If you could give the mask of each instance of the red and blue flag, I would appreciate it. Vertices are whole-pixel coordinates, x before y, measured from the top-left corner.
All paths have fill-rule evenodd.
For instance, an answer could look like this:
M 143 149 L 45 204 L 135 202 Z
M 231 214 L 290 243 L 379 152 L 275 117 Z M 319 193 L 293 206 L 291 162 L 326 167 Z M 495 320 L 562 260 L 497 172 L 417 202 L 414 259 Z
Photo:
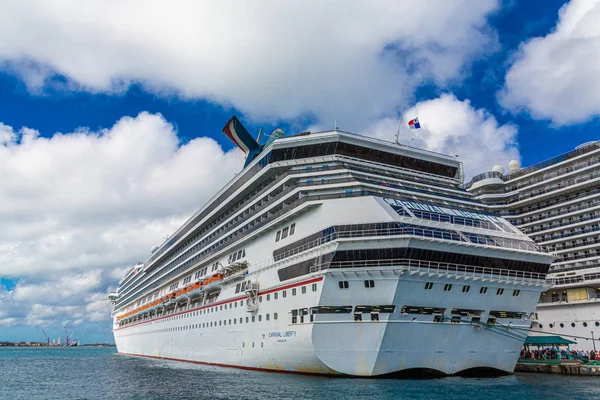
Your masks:
M 419 122 L 418 118 L 414 118 L 408 122 L 408 125 L 410 129 L 417 129 L 421 128 L 421 126 Z

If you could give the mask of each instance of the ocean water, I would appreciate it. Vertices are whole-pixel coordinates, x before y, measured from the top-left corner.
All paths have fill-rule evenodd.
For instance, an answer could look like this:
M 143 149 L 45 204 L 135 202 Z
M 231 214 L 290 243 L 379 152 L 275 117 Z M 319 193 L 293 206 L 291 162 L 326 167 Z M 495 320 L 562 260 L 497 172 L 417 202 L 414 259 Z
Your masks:
M 0 348 L 0 399 L 18 400 L 23 399 L 186 399 L 346 399 L 454 399 L 459 400 L 500 399 L 600 399 L 600 377 L 577 377 L 537 374 L 518 374 L 497 378 L 462 378 L 454 377 L 429 380 L 329 378 L 249 371 L 118 355 L 113 348 Z

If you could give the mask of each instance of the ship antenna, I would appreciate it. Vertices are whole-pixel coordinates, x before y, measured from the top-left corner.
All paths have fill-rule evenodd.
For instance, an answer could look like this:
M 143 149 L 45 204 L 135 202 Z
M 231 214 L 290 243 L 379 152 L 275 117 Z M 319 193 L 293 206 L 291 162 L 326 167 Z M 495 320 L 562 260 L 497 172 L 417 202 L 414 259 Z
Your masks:
M 400 127 L 402 123 L 403 112 L 405 103 L 405 99 L 408 86 L 409 78 L 409 76 L 407 76 L 405 83 L 404 91 L 403 94 L 399 120 L 397 132 L 395 142 L 397 144 L 399 144 Z

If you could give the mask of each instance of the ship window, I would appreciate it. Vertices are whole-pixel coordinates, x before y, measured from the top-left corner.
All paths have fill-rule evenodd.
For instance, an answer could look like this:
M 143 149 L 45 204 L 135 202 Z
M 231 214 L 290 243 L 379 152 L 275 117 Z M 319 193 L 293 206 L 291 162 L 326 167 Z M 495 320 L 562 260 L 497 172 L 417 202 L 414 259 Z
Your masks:
M 243 319 L 241 316 L 239 319 L 239 323 L 242 324 L 243 323 Z
M 316 284 L 312 284 L 312 291 L 315 292 L 317 291 L 317 284 L 315 283 Z
M 564 324 L 562 323 L 560 323 L 560 327 L 563 328 L 564 328 Z
M 463 294 L 464 293 L 468 293 L 470 290 L 470 286 L 468 285 L 464 285 L 462 289 Z
M 374 286 L 374 281 L 372 280 L 365 280 L 364 283 L 365 288 L 373 288 Z
M 267 294 L 266 297 L 266 301 L 270 301 L 270 294 Z
M 255 316 L 250 317 L 253 319 L 251 319 L 253 324 L 255 321 Z
M 549 326 L 551 329 L 555 326 L 551 323 L 550 322 Z
M 229 325 L 233 324 L 232 323 L 232 321 L 230 318 L 229 320 Z
M 588 326 L 587 322 L 583 322 L 583 326 L 586 327 Z
M 274 241 L 278 242 L 280 239 L 281 235 L 281 231 L 278 231 L 276 235 L 276 240 Z
M 302 294 L 306 294 L 306 286 L 302 286 L 301 290 L 302 292 Z
M 229 307 L 231 310 L 232 306 L 232 303 L 229 303 Z
M 246 323 L 249 323 L 249 317 L 244 318 L 246 319 Z
M 338 284 L 340 289 L 347 289 L 349 288 L 349 284 L 348 281 L 339 281 Z
M 520 295 L 520 290 L 513 290 L 513 294 L 511 295 L 515 296 L 515 297 Z
M 434 282 L 426 282 L 425 286 L 425 290 L 430 290 L 432 289 L 434 284 L 432 283 Z
M 480 294 L 486 294 L 488 289 L 487 287 L 481 287 L 480 292 Z
M 498 290 L 497 288 L 497 295 L 503 295 L 504 291 L 504 290 L 503 288 L 499 288 Z
M 262 303 L 263 299 L 262 301 L 263 296 L 259 296 L 259 303 Z
M 238 303 L 237 302 L 238 301 L 234 302 L 235 306 L 236 309 L 238 305 Z
M 281 239 L 285 239 L 288 235 L 289 228 L 287 227 L 282 230 Z
M 278 319 L 278 313 L 275 312 L 273 316 L 273 319 L 276 320 Z
M 265 317 L 267 322 L 268 321 L 270 320 L 270 314 L 266 314 Z
M 220 319 L 219 322 L 219 326 L 221 326 L 222 321 Z
M 290 234 L 290 236 L 294 234 L 295 230 L 295 223 L 294 223 L 290 225 L 289 236 Z
M 282 297 L 285 298 L 286 298 L 286 290 L 282 291 Z
M 259 315 L 258 317 L 258 321 L 261 322 L 262 320 L 262 315 Z
M 223 307 L 221 304 L 220 309 L 222 312 Z
M 274 295 L 274 300 L 277 300 L 278 298 L 278 292 L 275 292 Z
M 448 292 L 452 290 L 452 284 L 445 284 L 444 289 L 444 291 Z
M 403 306 L 401 309 L 401 313 L 404 314 L 422 314 L 426 315 L 439 314 L 444 314 L 445 309 L 443 308 L 432 307 L 414 306 Z M 389 306 L 384 306 L 387 307 Z
M 239 282 L 236 286 L 235 294 L 236 292 L 236 294 L 240 292 L 241 285 Z
M 296 294 L 296 288 L 293 288 L 292 291 L 292 296 L 295 296 Z
M 242 257 L 242 250 L 241 250 L 239 251 L 238 251 L 237 255 L 237 259 L 241 259 Z

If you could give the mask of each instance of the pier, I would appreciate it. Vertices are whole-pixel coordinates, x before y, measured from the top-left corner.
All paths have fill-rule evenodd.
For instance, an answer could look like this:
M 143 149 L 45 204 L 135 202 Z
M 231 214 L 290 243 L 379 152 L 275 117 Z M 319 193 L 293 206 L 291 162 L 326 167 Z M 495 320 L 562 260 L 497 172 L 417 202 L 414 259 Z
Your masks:
M 515 372 L 544 373 L 550 374 L 573 375 L 596 376 L 600 376 L 600 362 L 584 363 L 579 360 L 544 360 L 540 361 L 536 360 L 519 360 L 515 368 Z

